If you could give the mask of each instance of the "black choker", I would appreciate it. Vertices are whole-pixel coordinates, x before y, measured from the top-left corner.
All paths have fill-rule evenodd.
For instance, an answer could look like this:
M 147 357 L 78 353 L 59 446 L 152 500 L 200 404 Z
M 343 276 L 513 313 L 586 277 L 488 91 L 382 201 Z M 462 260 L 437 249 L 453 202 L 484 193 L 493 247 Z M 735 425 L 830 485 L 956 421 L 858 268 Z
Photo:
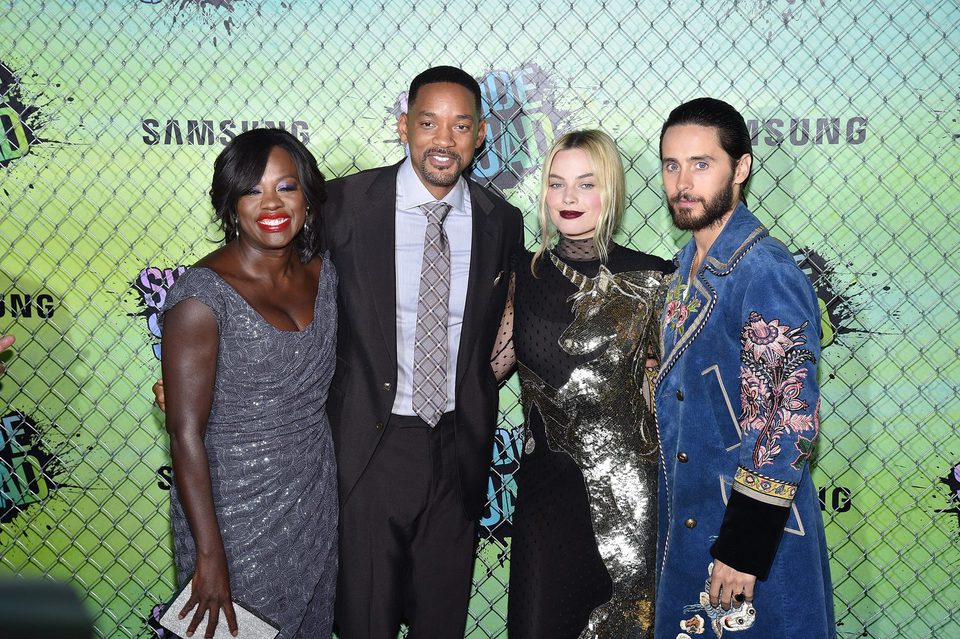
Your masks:
M 599 258 L 593 238 L 579 239 L 571 239 L 561 235 L 557 243 L 556 248 L 558 255 L 564 259 L 582 261 L 596 260 Z

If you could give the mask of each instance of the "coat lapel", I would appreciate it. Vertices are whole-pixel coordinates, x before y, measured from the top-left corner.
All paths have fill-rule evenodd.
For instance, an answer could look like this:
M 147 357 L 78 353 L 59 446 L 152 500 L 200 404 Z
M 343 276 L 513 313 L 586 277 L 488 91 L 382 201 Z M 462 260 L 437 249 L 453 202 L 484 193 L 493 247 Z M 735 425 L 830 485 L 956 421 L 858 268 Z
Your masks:
M 694 297 L 700 301 L 700 305 L 689 324 L 685 325 L 683 334 L 676 341 L 672 333 L 676 330 L 665 321 L 661 324 L 661 351 L 664 352 L 668 346 L 670 351 L 664 353 L 662 363 L 654 385 L 659 384 L 683 353 L 698 336 L 712 313 L 717 299 L 716 291 L 704 277 L 704 268 L 702 266 L 691 282 L 693 289 L 680 303 L 686 303 Z M 692 238 L 682 252 L 674 278 L 683 278 L 689 272 L 695 250 Z M 675 279 L 670 282 L 670 288 L 667 305 L 672 298 L 672 291 L 679 281 Z M 683 286 L 682 279 L 679 283 Z
M 359 236 L 365 240 L 362 244 L 363 254 L 355 256 L 359 264 L 363 264 L 367 285 L 384 341 L 384 349 L 395 366 L 397 361 L 396 328 L 396 279 L 395 248 L 396 182 L 399 163 L 381 172 L 369 187 L 367 194 L 369 207 L 359 219 L 357 229 Z M 360 243 L 353 244 L 359 247 Z
M 659 384 L 682 355 L 701 333 L 717 302 L 717 291 L 706 277 L 707 271 L 717 277 L 724 277 L 732 271 L 748 251 L 760 240 L 768 235 L 767 231 L 744 205 L 740 203 L 715 241 L 699 270 L 692 280 L 693 292 L 701 301 L 701 306 L 679 339 L 674 341 L 668 333 L 673 330 L 664 320 L 661 327 L 661 350 L 672 344 L 668 353 L 664 355 L 655 383 Z M 696 248 L 693 238 L 681 251 L 675 278 L 683 278 L 689 271 Z M 671 280 L 671 291 L 677 281 Z M 672 297 L 668 290 L 668 306 Z
M 492 214 L 496 205 L 488 194 L 474 181 L 466 179 L 470 190 L 472 225 L 471 254 L 463 322 L 458 353 L 457 378 L 457 389 L 462 380 L 472 352 L 472 346 L 477 338 L 484 319 L 486 306 L 500 260 L 499 240 L 501 231 L 500 217 Z

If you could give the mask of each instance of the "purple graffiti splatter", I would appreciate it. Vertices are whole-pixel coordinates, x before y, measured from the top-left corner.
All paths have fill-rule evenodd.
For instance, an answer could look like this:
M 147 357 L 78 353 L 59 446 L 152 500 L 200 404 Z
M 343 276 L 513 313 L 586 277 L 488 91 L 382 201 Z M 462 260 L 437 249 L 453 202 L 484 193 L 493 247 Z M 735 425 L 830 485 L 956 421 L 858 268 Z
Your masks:
M 127 315 L 132 317 L 139 316 L 144 317 L 149 331 L 153 339 L 152 350 L 156 358 L 160 360 L 161 350 L 159 342 L 161 335 L 159 320 L 159 311 L 165 301 L 168 290 L 182 273 L 187 269 L 183 266 L 177 266 L 173 268 L 165 268 L 150 266 L 140 271 L 132 283 L 128 293 L 134 298 L 132 304 L 139 309 Z
M 154 606 L 146 619 L 146 625 L 150 630 L 152 639 L 182 639 L 180 636 L 165 628 L 160 624 L 160 620 L 166 608 L 166 605 L 160 604 Z

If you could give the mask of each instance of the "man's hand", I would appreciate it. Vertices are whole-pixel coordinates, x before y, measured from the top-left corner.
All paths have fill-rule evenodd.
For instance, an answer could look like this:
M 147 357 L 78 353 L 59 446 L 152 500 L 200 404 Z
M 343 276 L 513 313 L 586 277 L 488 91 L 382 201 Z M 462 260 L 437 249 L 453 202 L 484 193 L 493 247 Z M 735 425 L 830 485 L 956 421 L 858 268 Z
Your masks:
M 161 377 L 153 386 L 152 390 L 155 396 L 155 402 L 156 404 L 162 412 L 165 412 L 165 399 L 163 381 Z
M 15 341 L 14 336 L 10 335 L 5 335 L 0 338 L 0 352 L 4 351 L 12 345 Z M 5 371 L 5 368 L 1 362 L 0 364 L 0 375 Z
M 715 559 L 710 581 L 710 589 L 709 596 L 711 606 L 715 607 L 719 605 L 725 610 L 729 610 L 731 606 L 731 598 L 738 607 L 743 601 L 753 601 L 756 576 L 738 571 L 720 561 Z

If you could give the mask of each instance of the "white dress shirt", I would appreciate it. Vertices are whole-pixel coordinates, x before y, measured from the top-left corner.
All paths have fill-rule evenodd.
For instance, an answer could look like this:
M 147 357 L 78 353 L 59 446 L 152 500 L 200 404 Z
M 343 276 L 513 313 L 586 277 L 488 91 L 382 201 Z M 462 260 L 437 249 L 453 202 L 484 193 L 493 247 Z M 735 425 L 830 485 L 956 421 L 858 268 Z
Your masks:
M 409 157 L 400 166 L 397 176 L 395 227 L 396 311 L 398 372 L 397 391 L 392 413 L 402 415 L 415 415 L 412 405 L 413 364 L 420 279 L 427 217 L 419 207 L 436 200 L 421 182 Z M 453 411 L 455 404 L 456 371 L 470 264 L 472 233 L 472 213 L 469 189 L 465 179 L 461 176 L 449 193 L 441 200 L 451 206 L 444 223 L 450 250 L 451 275 L 448 320 L 448 350 L 446 411 Z

